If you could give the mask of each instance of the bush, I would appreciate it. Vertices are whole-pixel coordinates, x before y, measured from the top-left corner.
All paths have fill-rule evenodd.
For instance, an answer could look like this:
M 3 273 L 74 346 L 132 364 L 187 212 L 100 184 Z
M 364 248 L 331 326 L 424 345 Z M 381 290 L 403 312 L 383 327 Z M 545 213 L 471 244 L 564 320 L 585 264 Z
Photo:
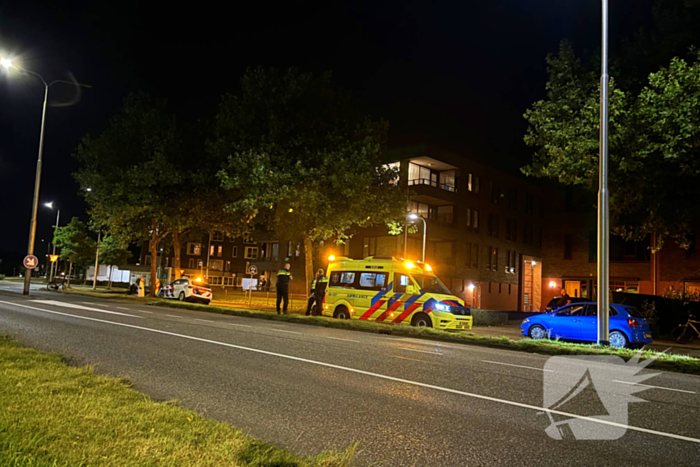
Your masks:
M 507 314 L 502 313 L 498 314 L 492 314 L 485 310 L 476 309 L 472 309 L 473 323 L 474 326 L 499 326 L 507 324 Z M 505 316 L 505 321 L 499 319 L 499 316 Z
M 0 274 L 0 280 L 4 280 L 6 276 L 4 274 Z

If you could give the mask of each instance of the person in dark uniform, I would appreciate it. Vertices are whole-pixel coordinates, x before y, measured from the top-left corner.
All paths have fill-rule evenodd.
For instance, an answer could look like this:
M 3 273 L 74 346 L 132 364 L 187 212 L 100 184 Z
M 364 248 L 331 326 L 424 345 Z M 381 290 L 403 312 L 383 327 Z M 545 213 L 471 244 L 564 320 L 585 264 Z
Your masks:
M 561 289 L 561 296 L 558 301 L 556 306 L 559 308 L 569 304 L 571 301 L 570 297 L 565 289 Z
M 288 299 L 289 283 L 292 279 L 290 271 L 291 267 L 289 263 L 285 263 L 284 269 L 279 270 L 277 277 L 277 292 L 276 309 L 278 316 L 281 312 L 280 305 L 283 300 L 283 313 L 288 315 Z
M 325 274 L 323 269 L 319 269 L 317 273 L 317 277 L 314 290 L 314 295 L 316 306 L 316 312 L 314 315 L 318 316 L 322 316 L 323 304 L 326 290 L 329 281 Z
M 319 269 L 316 274 L 315 278 L 312 281 L 311 286 L 309 292 L 309 297 L 307 303 L 307 309 L 305 315 L 310 316 L 312 308 L 315 302 L 315 290 L 317 282 L 319 275 L 323 275 L 323 270 Z

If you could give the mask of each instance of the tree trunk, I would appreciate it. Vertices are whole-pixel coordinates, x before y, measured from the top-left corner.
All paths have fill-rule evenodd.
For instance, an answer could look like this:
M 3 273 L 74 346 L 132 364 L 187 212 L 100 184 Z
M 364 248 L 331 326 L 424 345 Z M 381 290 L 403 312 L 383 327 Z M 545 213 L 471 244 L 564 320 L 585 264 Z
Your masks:
M 305 290 L 308 290 L 314 277 L 313 254 L 313 245 L 312 240 L 305 236 L 303 241 L 304 245 L 305 263 L 305 269 L 306 277 Z
M 157 264 L 158 244 L 159 238 L 156 232 L 155 227 L 153 230 L 152 236 L 149 243 L 149 247 L 151 255 L 151 274 L 150 297 L 156 297 L 155 289 L 156 291 L 157 269 Z
M 72 272 L 73 260 L 71 259 L 69 263 L 69 268 L 67 278 L 67 287 L 70 288 L 70 281 Z
M 112 283 L 112 277 L 113 269 L 113 265 L 110 265 L 109 268 L 108 288 L 109 289 L 111 289 Z
M 173 267 L 175 271 L 175 277 L 176 279 L 180 277 L 181 259 L 181 254 L 180 233 L 178 232 L 173 232 L 172 237 L 174 253 L 174 258 Z

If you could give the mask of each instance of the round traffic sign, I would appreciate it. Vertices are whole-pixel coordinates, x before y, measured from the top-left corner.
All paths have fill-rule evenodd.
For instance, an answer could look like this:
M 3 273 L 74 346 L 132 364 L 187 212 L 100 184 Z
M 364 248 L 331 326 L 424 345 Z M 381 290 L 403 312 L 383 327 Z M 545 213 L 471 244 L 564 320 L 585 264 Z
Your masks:
M 249 269 L 249 273 L 252 275 L 254 275 L 258 274 L 257 266 L 253 265 L 250 265 Z
M 37 257 L 33 255 L 28 255 L 23 259 L 23 264 L 25 268 L 30 270 L 35 268 L 39 266 L 39 261 Z

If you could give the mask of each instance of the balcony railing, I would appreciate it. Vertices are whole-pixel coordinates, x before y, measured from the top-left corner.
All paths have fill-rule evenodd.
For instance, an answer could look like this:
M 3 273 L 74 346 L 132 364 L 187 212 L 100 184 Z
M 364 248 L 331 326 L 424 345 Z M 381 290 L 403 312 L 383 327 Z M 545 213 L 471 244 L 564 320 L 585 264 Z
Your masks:
M 442 189 L 443 190 L 456 193 L 458 188 L 454 185 L 446 184 L 441 184 L 435 181 L 429 179 L 425 179 L 419 178 L 421 179 L 408 179 L 408 186 L 426 185 Z

